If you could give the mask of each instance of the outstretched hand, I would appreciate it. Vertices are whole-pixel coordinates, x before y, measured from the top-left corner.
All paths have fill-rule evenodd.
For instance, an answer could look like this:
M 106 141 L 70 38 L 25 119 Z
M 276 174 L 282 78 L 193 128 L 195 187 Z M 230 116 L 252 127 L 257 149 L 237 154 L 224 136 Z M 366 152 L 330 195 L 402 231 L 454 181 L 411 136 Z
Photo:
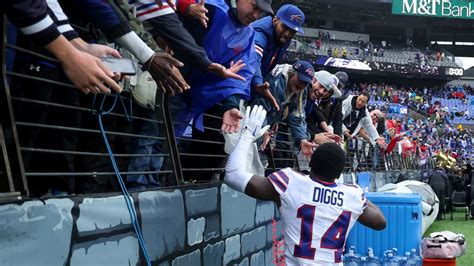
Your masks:
M 266 116 L 266 110 L 260 105 L 256 105 L 251 108 L 249 105 L 246 109 L 245 119 L 243 125 L 243 129 L 251 134 L 254 138 L 254 139 L 258 139 L 260 137 L 266 132 L 267 132 L 270 126 L 268 125 L 262 128 L 262 125 L 265 120 Z
M 376 140 L 376 143 L 384 150 L 386 150 L 388 145 L 386 143 L 384 138 L 380 137 L 380 138 Z
M 234 108 L 225 112 L 223 116 L 223 122 L 221 127 L 221 131 L 224 133 L 234 133 L 239 131 L 240 127 L 240 121 L 243 117 L 240 112 L 240 111 L 235 108 Z
M 311 158 L 311 157 L 313 153 L 314 147 L 315 149 L 318 145 L 312 142 L 310 142 L 306 140 L 302 140 L 300 143 L 300 148 L 302 152 L 305 157 Z
M 353 138 L 352 137 L 352 136 L 349 129 L 345 129 L 344 131 L 344 135 L 349 139 Z
M 269 88 L 270 86 L 271 85 L 267 82 L 255 86 L 255 91 L 261 95 L 274 106 L 277 111 L 280 111 L 280 107 L 279 107 L 278 103 L 271 93 Z
M 209 19 L 206 14 L 208 13 L 208 11 L 205 7 L 205 0 L 199 0 L 201 1 L 197 4 L 193 4 L 189 5 L 188 10 L 188 15 L 192 17 L 199 20 L 204 27 L 205 28 L 207 28 L 207 23 L 209 20 Z
M 342 143 L 342 138 L 338 135 L 330 133 L 324 132 L 322 133 L 316 134 L 314 137 L 313 142 L 319 145 L 326 143 Z
M 211 63 L 208 68 L 209 72 L 214 74 L 223 78 L 233 78 L 239 80 L 245 81 L 245 78 L 237 74 L 246 64 L 241 60 L 238 61 L 235 65 L 233 61 L 232 61 L 229 69 L 227 69 L 222 65 L 218 63 Z
M 94 94 L 101 93 L 109 94 L 113 90 L 120 93 L 123 89 L 112 79 L 115 75 L 96 57 L 87 53 L 76 50 L 70 57 L 68 60 L 61 61 L 65 73 L 70 79 L 82 92 L 87 94 L 90 93 Z M 108 86 L 112 89 L 107 88 Z
M 278 130 L 278 123 L 275 123 L 268 132 L 264 132 L 262 135 L 262 143 L 259 148 L 260 148 L 261 151 L 264 151 L 266 147 L 270 141 L 272 137 L 276 135 Z
M 184 66 L 181 62 L 174 58 L 170 55 L 166 53 L 156 53 L 149 61 L 145 63 L 146 68 L 150 73 L 160 89 L 165 93 L 173 96 L 178 93 L 181 93 L 185 90 L 189 89 L 190 87 L 186 82 L 177 68 Z
M 117 50 L 112 48 L 105 45 L 95 44 L 88 44 L 83 51 L 100 58 L 103 57 L 110 57 L 121 58 L 120 54 Z

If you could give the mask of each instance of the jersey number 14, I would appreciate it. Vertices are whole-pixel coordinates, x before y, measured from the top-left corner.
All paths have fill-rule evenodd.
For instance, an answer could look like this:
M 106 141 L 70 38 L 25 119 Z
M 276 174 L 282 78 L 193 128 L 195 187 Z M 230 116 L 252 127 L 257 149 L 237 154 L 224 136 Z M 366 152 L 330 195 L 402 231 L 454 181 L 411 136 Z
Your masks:
M 294 256 L 297 257 L 314 260 L 315 256 L 316 248 L 312 247 L 313 224 L 316 212 L 316 207 L 314 206 L 306 204 L 297 209 L 297 217 L 301 218 L 300 243 L 294 246 Z M 343 211 L 339 216 L 326 231 L 321 238 L 320 248 L 333 249 L 335 250 L 335 263 L 341 262 L 341 255 L 342 255 L 347 231 L 351 217 L 351 212 L 347 211 Z

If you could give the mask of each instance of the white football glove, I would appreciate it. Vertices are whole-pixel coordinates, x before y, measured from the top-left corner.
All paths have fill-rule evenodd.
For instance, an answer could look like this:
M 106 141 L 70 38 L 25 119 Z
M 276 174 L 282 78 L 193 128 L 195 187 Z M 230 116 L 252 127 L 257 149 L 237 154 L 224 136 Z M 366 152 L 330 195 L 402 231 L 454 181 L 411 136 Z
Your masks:
M 266 117 L 266 110 L 260 105 L 255 105 L 252 109 L 249 105 L 246 109 L 246 112 L 243 124 L 243 134 L 247 133 L 251 135 L 255 140 L 261 137 L 270 127 L 269 125 L 262 127 L 262 125 Z

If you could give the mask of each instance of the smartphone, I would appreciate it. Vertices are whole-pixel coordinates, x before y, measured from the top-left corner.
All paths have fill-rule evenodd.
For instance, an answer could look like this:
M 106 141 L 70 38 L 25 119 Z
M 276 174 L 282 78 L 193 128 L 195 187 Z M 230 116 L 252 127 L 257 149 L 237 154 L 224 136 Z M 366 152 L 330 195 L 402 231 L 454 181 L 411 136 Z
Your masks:
M 103 57 L 105 58 L 101 58 L 102 63 L 113 72 L 115 73 L 119 73 L 127 75 L 135 75 L 137 70 L 136 69 L 136 65 L 134 61 L 132 59 L 128 58 L 121 58 L 107 57 Z

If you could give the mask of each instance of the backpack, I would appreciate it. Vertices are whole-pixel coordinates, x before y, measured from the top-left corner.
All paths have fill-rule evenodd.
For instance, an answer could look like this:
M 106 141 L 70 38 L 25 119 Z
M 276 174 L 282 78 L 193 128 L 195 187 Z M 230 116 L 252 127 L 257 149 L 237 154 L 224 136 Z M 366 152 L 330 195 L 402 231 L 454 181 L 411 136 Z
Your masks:
M 421 246 L 422 252 L 423 258 L 441 258 L 445 259 L 459 257 L 465 254 L 466 245 L 464 235 L 455 233 L 448 231 L 444 231 L 440 232 L 435 232 L 430 234 L 430 237 L 424 238 L 423 237 Z

